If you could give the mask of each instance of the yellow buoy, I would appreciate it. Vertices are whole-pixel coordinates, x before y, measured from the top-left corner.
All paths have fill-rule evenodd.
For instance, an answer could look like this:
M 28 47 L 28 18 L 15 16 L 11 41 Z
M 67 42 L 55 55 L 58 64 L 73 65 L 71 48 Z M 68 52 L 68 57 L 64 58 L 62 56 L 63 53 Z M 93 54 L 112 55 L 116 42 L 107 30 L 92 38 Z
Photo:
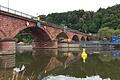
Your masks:
M 81 55 L 81 56 L 82 57 L 84 64 L 87 57 L 87 52 L 86 54 L 85 49 L 83 49 L 83 51 Z

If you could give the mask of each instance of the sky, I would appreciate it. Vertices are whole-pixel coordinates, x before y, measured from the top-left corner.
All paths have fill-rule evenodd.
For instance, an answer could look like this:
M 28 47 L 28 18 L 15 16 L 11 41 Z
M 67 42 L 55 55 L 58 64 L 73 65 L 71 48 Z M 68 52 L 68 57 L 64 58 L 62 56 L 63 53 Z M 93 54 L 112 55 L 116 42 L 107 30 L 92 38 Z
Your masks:
M 120 4 L 120 0 L 0 0 L 0 5 L 7 7 L 23 12 L 34 16 L 41 15 L 46 15 L 52 13 L 56 13 L 56 12 L 60 13 L 61 12 L 65 12 L 69 11 L 78 10 L 82 9 L 86 11 L 97 11 L 100 7 L 103 8 L 107 8 L 109 5 L 109 7 L 117 4 Z

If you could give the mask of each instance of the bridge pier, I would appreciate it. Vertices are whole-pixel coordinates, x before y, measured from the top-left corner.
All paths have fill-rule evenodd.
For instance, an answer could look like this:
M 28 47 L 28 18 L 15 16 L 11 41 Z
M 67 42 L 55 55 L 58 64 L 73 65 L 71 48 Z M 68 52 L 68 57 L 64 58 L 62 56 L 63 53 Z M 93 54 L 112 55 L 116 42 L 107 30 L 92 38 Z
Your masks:
M 1 55 L 0 62 L 0 68 L 11 68 L 15 67 L 15 54 L 11 55 Z
M 57 40 L 54 40 L 50 41 L 42 42 L 34 41 L 32 44 L 33 48 L 40 48 L 47 49 L 48 48 L 49 49 L 58 48 L 58 44 Z
M 9 39 L 2 39 L 4 40 L 0 40 L 0 54 L 12 54 L 16 53 L 16 44 L 15 40 Z

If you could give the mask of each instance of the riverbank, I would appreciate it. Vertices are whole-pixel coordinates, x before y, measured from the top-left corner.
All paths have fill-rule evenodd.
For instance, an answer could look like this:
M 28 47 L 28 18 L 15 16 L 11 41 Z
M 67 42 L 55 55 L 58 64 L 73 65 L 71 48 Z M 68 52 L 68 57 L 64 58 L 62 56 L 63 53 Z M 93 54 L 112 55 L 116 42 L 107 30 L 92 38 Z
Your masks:
M 29 45 L 17 44 L 16 48 L 16 52 L 17 51 L 21 53 L 25 51 L 32 51 L 33 49 L 32 50 L 32 45 Z

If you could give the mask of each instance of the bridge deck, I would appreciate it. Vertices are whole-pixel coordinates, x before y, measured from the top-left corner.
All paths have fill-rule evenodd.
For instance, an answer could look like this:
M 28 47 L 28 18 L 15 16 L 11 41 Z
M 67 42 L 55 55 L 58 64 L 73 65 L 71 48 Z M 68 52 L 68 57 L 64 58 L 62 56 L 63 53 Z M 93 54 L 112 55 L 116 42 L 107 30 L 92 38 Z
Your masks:
M 0 6 L 0 13 L 3 14 L 7 15 L 18 18 L 23 19 L 30 21 L 38 22 L 37 21 L 39 20 L 34 19 L 35 17 L 31 15 L 18 11 L 7 7 L 5 7 L 1 5 Z M 76 30 L 71 29 L 66 27 L 66 29 L 64 26 L 60 26 L 49 22 L 43 21 L 41 21 L 39 22 L 44 23 L 51 27 L 59 28 L 60 29 L 64 30 L 68 32 L 72 32 L 78 34 L 87 35 L 85 36 L 90 36 L 90 35 L 80 32 Z

